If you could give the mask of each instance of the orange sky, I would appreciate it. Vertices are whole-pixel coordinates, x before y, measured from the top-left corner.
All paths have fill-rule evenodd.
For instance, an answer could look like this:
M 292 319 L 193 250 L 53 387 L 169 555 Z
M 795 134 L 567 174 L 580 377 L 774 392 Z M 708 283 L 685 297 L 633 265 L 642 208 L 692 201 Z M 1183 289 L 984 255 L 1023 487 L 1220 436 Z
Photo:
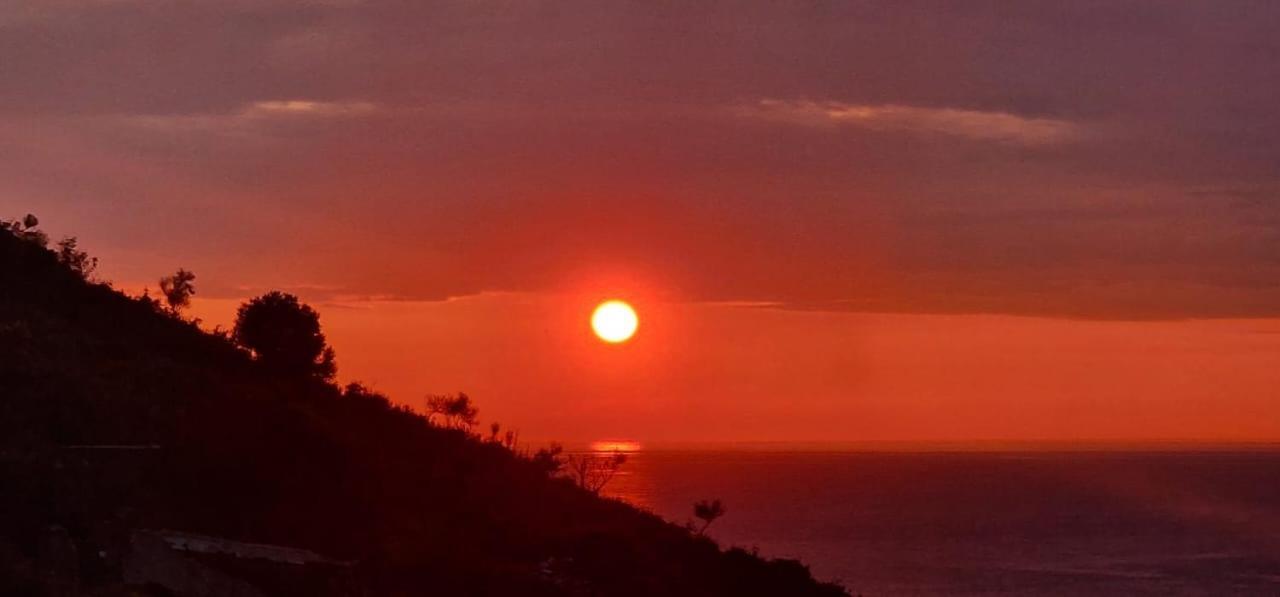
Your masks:
M 480 403 L 483 419 L 518 426 L 527 439 L 585 441 L 604 437 L 673 442 L 743 441 L 1149 440 L 1255 441 L 1280 439 L 1275 390 L 1280 384 L 1280 320 L 1115 322 L 986 315 L 889 315 L 790 311 L 732 305 L 640 302 L 641 330 L 628 344 L 608 345 L 593 337 L 587 324 L 593 297 L 549 294 L 487 294 L 441 302 L 380 301 L 322 305 L 323 323 L 338 352 L 342 380 L 360 379 L 408 404 L 420 405 L 424 393 L 465 390 Z M 211 322 L 230 320 L 235 300 L 200 300 L 194 311 Z

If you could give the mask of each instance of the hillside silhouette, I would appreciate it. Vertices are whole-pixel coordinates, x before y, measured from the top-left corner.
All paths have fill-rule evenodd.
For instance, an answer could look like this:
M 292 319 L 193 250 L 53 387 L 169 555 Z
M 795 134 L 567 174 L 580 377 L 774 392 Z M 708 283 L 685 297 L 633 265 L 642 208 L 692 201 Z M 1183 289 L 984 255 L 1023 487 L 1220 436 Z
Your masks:
M 203 331 L 148 297 L 129 297 L 104 284 L 87 282 L 81 267 L 12 229 L 0 230 L 0 546 L 0 595 L 508 595 L 547 596 L 738 595 L 839 596 L 844 589 L 816 582 L 798 561 L 763 559 L 739 549 L 723 550 L 706 537 L 619 502 L 598 497 L 555 472 L 554 454 L 528 455 L 450 425 L 437 424 L 356 383 L 342 388 L 331 382 L 332 353 L 304 368 L 279 358 L 263 362 L 224 333 Z M 317 374 L 290 373 L 310 366 Z

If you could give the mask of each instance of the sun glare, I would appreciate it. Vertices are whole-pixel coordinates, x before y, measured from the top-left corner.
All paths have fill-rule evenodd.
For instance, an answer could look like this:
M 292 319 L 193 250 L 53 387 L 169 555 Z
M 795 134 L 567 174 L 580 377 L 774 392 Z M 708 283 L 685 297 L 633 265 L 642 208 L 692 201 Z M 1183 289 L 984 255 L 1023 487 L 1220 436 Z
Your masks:
M 638 318 L 633 308 L 625 302 L 618 300 L 609 300 L 597 306 L 591 317 L 591 326 L 598 337 L 607 342 L 614 343 L 624 342 L 633 336 L 638 326 Z
M 631 440 L 601 440 L 590 443 L 590 451 L 597 453 L 612 453 L 619 452 L 626 453 L 637 452 L 641 450 L 641 443 Z

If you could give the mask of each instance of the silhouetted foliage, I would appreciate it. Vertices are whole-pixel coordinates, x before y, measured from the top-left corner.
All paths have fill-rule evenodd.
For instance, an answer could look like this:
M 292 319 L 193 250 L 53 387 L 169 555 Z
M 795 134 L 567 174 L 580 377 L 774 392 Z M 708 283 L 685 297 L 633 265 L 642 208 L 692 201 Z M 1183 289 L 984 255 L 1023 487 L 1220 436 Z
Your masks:
M 351 382 L 342 388 L 342 394 L 343 398 L 352 399 L 364 399 L 379 400 L 385 402 L 389 405 L 391 401 L 386 396 L 379 393 L 359 382 Z
M 0 220 L 0 231 L 8 231 L 16 237 L 21 240 L 33 243 L 45 248 L 48 243 L 48 238 L 45 233 L 36 229 L 39 224 L 39 220 L 34 214 L 27 214 L 23 218 L 14 220 Z
M 531 460 L 537 469 L 543 472 L 544 475 L 553 476 L 559 473 L 565 465 L 563 454 L 563 446 L 557 443 L 553 443 L 546 447 L 538 449 L 531 458 Z
M 0 534 L 0 595 L 41 594 L 40 544 L 52 528 L 62 528 L 81 556 L 80 595 L 160 594 L 160 588 L 125 587 L 119 557 L 129 550 L 131 529 L 167 529 L 307 549 L 350 563 L 347 586 L 288 584 L 235 558 L 208 558 L 203 564 L 263 586 L 262 594 L 331 597 L 342 595 L 517 595 L 533 597 L 752 596 L 836 597 L 844 591 L 814 581 L 802 565 L 789 561 L 766 561 L 740 550 L 722 551 L 711 542 L 619 501 L 599 499 L 559 473 L 563 452 L 555 445 L 529 456 L 471 435 L 429 424 L 426 417 L 359 383 L 341 387 L 310 377 L 303 383 L 272 377 L 239 346 L 173 317 L 160 316 L 150 299 L 128 297 L 105 286 L 87 283 L 52 251 L 0 230 Z M 72 450 L 75 445 L 142 445 L 146 450 Z
M 509 429 L 504 432 L 501 442 L 501 444 L 509 450 L 514 451 L 517 449 L 519 438 L 519 433 L 517 430 Z
M 468 431 L 478 423 L 478 409 L 466 393 L 459 393 L 455 395 L 429 395 L 426 399 L 427 418 L 434 422 L 438 419 L 440 425 L 447 428 Z
M 332 378 L 336 370 L 333 351 L 327 344 L 319 323 L 319 315 L 309 306 L 299 302 L 296 296 L 274 290 L 239 306 L 232 336 L 237 343 L 252 351 L 257 360 L 270 370 L 286 375 L 304 377 L 308 376 L 324 379 Z
M 173 275 L 162 277 L 159 281 L 161 292 L 164 297 L 168 310 L 175 315 L 190 305 L 191 298 L 196 292 L 194 285 L 195 274 L 187 270 L 180 268 Z
M 727 512 L 720 499 L 702 500 L 694 504 L 694 516 L 702 521 L 702 526 L 697 530 L 697 534 L 701 535 L 705 534 L 706 529 L 717 519 L 723 516 Z
M 151 295 L 150 289 L 148 287 L 144 287 L 141 295 L 135 297 L 135 300 L 142 304 L 146 305 L 156 312 L 162 311 L 164 308 L 160 301 Z
M 491 422 L 489 429 L 490 432 L 487 441 L 500 445 L 513 452 L 517 452 L 519 433 L 517 430 L 509 429 L 503 431 L 499 422 Z
M 566 466 L 569 475 L 579 487 L 597 495 L 611 481 L 627 460 L 627 455 L 619 450 L 606 454 L 593 453 L 569 455 Z
M 78 241 L 76 237 L 68 236 L 59 241 L 56 252 L 59 262 L 66 266 L 85 280 L 92 280 L 98 265 L 98 259 L 91 256 L 86 252 L 78 248 Z

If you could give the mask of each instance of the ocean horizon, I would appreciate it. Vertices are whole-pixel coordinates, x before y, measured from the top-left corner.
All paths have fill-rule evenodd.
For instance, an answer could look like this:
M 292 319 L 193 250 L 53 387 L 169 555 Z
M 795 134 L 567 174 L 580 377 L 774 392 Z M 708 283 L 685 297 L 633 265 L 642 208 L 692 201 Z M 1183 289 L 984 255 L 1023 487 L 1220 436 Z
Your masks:
M 758 550 L 762 556 L 800 559 L 821 579 L 841 582 L 855 595 L 877 596 L 946 595 L 1280 595 L 1280 450 L 1271 443 L 1225 443 L 1145 442 L 1076 444 L 1016 442 L 997 450 L 988 442 L 879 442 L 832 445 L 756 442 L 711 450 L 658 444 L 635 451 L 603 493 L 680 523 L 693 519 L 692 504 L 701 499 L 722 499 L 728 511 L 706 533 L 723 545 Z
M 1068 452 L 1163 452 L 1280 451 L 1280 441 L 1264 440 L 1147 439 L 1135 440 L 978 439 L 970 440 L 874 440 L 854 441 L 822 440 L 675 441 L 618 439 L 569 441 L 562 444 L 571 452 L 579 453 L 612 451 L 656 453 L 675 452 L 817 452 L 840 453 L 873 452 Z M 530 446 L 555 442 L 546 439 L 529 442 Z

